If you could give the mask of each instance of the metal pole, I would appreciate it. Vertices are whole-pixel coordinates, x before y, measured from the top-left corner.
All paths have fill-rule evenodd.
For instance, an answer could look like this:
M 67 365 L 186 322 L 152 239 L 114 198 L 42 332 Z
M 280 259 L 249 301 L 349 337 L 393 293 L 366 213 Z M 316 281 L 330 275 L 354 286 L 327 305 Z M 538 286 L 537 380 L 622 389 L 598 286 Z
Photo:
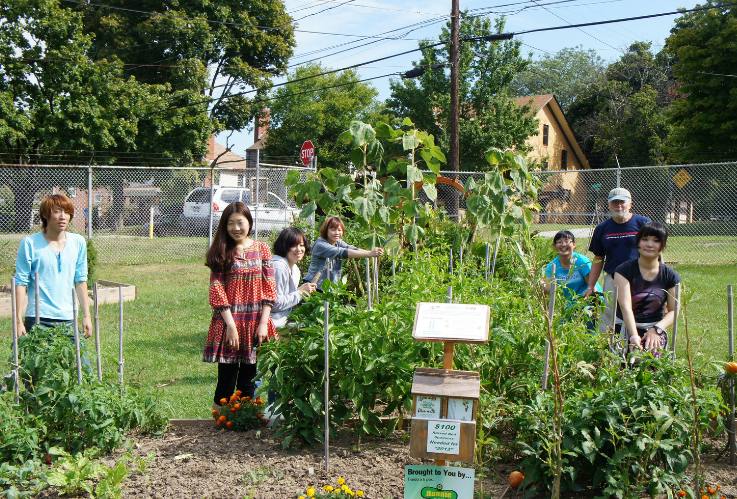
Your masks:
M 324 392 L 324 468 L 327 473 L 329 470 L 329 392 L 329 308 L 329 303 L 326 299 L 324 302 L 324 357 L 325 369 Z
M 621 167 L 617 156 L 615 153 L 615 159 L 617 164 L 616 173 L 616 187 L 618 188 L 620 187 L 621 177 Z
M 729 393 L 730 403 L 730 414 L 728 438 L 729 438 L 729 448 L 730 456 L 729 461 L 730 465 L 734 465 L 737 460 L 737 438 L 735 424 L 735 384 L 734 379 L 730 379 Z M 730 361 L 734 360 L 734 343 L 733 314 L 733 285 L 727 285 L 727 301 L 728 341 L 728 357 Z
M 392 259 L 391 269 L 392 275 L 392 277 L 395 277 L 396 273 L 396 260 L 394 259 Z
M 671 349 L 673 358 L 676 359 L 676 347 L 678 328 L 678 321 L 680 309 L 681 289 L 681 285 L 679 282 L 675 287 L 675 299 L 674 318 Z
M 459 175 L 459 70 L 460 22 L 460 15 L 459 0 L 452 0 L 451 17 L 450 64 L 450 129 L 450 155 L 449 162 L 450 168 L 453 172 L 453 178 L 457 180 Z M 455 189 L 451 189 L 452 195 L 450 214 L 454 220 L 458 220 L 459 216 L 459 194 Z
M 254 217 L 254 239 L 258 239 L 259 216 L 260 194 L 260 155 L 259 150 L 257 150 L 256 163 L 256 171 L 255 190 Z
M 549 365 L 551 349 L 551 345 L 549 339 L 548 339 L 552 333 L 552 326 L 554 314 L 557 283 L 555 276 L 556 268 L 554 263 L 550 272 L 553 277 L 550 286 L 550 294 L 548 308 L 548 319 L 547 324 L 548 338 L 546 338 L 545 351 L 545 357 L 544 368 L 541 385 L 543 390 L 547 390 L 548 385 Z
M 122 287 L 120 284 L 118 287 L 119 309 L 119 357 L 118 362 L 119 368 L 118 373 L 119 383 L 122 389 L 123 385 L 124 375 L 124 367 L 123 334 L 123 294 Z
M 454 268 L 453 253 L 453 249 L 451 246 L 449 255 L 449 272 L 452 276 Z
M 488 282 L 489 277 L 490 265 L 490 247 L 488 241 L 485 245 L 485 278 Z
M 92 221 L 94 209 L 93 206 L 92 179 L 92 175 L 93 171 L 91 166 L 88 167 L 87 190 L 88 191 L 87 202 L 88 213 L 87 220 L 87 238 L 91 240 L 93 233 L 93 226 Z
M 40 291 L 39 276 L 38 272 L 34 272 L 34 290 L 35 312 L 35 325 L 39 325 L 40 321 Z
M 366 270 L 365 275 L 366 281 L 367 303 L 369 310 L 372 310 L 372 288 L 370 264 L 370 258 L 366 258 Z
M 453 288 L 452 286 L 448 286 L 447 291 L 446 302 L 449 303 L 453 303 Z
M 374 302 L 378 302 L 379 296 L 379 257 L 374 257 L 373 260 L 374 265 L 373 268 L 374 272 L 373 276 L 374 280 Z
M 208 218 L 209 222 L 208 235 L 208 248 L 211 246 L 213 237 L 213 213 L 214 191 L 214 181 L 215 177 L 214 170 L 214 166 L 212 166 L 210 173 L 210 193 L 209 214 Z
M 77 318 L 77 299 L 74 288 L 72 288 L 72 297 L 73 319 L 73 328 L 75 348 L 76 362 L 78 382 L 80 385 L 82 382 L 82 371 L 81 358 L 80 345 L 79 328 Z
M 96 280 L 93 285 L 93 300 L 94 314 L 95 326 L 94 324 L 95 332 L 95 341 L 96 357 L 98 381 L 102 381 L 101 345 L 99 315 L 98 288 L 98 284 Z
M 14 389 L 15 397 L 15 403 L 19 404 L 19 370 L 18 347 L 17 315 L 16 304 L 16 290 L 15 275 L 11 279 L 11 296 L 12 344 L 13 366 Z
M 463 260 L 464 248 L 462 243 L 459 248 L 459 268 L 462 268 L 463 264 Z

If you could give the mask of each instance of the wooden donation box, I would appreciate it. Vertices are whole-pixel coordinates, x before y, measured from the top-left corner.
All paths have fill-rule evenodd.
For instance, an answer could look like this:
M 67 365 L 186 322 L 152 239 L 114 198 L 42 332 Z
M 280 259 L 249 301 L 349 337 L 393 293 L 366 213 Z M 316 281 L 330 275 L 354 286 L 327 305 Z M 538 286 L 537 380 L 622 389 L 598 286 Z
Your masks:
M 488 306 L 482 305 L 435 303 L 417 303 L 413 336 L 418 341 L 444 341 L 444 369 L 419 368 L 415 370 L 411 392 L 413 398 L 410 446 L 411 457 L 428 459 L 473 462 L 478 408 L 480 393 L 480 378 L 477 372 L 453 370 L 453 351 L 455 343 L 484 343 L 488 341 L 490 311 Z

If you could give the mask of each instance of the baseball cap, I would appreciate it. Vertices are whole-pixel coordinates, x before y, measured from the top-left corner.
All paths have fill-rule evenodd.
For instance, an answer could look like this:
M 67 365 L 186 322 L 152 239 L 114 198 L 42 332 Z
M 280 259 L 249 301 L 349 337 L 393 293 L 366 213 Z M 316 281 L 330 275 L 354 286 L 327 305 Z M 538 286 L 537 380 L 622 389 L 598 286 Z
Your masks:
M 632 197 L 630 191 L 624 188 L 614 188 L 609 192 L 608 197 L 608 202 L 617 200 L 626 201 L 631 201 Z

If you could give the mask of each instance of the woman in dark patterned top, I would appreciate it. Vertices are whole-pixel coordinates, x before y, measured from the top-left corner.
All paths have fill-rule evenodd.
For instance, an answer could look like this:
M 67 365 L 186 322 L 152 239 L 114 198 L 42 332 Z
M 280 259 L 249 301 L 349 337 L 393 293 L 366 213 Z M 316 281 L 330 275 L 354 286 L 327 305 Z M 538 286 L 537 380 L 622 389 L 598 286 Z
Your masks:
M 635 237 L 640 258 L 623 263 L 616 268 L 614 280 L 618 290 L 619 314 L 623 321 L 630 348 L 647 350 L 655 352 L 666 347 L 667 343 L 666 328 L 672 325 L 675 318 L 675 287 L 681 280 L 677 272 L 662 262 L 661 255 L 666 246 L 667 238 L 667 229 L 661 224 L 655 222 L 644 225 Z
M 248 207 L 239 201 L 226 207 L 220 220 L 212 245 L 208 251 L 206 264 L 211 270 L 209 293 L 209 300 L 213 313 L 203 355 L 203 362 L 218 362 L 218 380 L 214 397 L 215 405 L 223 398 L 229 398 L 237 388 L 243 396 L 253 397 L 255 389 L 254 377 L 256 373 L 256 346 L 277 335 L 269 314 L 276 297 L 276 286 L 269 248 L 265 243 L 251 239 L 252 217 Z

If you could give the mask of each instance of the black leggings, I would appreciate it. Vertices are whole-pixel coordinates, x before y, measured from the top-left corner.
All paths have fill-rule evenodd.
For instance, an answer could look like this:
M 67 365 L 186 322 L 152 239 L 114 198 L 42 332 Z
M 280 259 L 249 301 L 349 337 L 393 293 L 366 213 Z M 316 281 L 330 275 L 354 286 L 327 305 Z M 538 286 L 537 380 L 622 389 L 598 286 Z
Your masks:
M 214 400 L 215 405 L 223 398 L 229 399 L 236 389 L 241 391 L 243 397 L 254 397 L 255 390 L 256 386 L 254 380 L 256 373 L 256 364 L 239 363 L 230 364 L 222 363 L 218 363 L 218 379 L 215 391 Z

